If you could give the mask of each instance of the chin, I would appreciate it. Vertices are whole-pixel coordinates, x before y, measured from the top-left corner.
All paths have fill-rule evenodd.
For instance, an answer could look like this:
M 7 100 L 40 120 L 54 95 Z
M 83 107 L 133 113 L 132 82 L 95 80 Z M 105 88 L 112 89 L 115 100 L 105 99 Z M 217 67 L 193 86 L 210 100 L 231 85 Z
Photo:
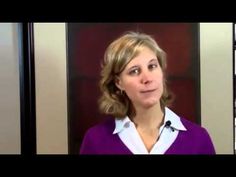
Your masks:
M 143 104 L 145 108 L 149 108 L 154 106 L 159 103 L 159 100 L 150 100 L 143 103 Z

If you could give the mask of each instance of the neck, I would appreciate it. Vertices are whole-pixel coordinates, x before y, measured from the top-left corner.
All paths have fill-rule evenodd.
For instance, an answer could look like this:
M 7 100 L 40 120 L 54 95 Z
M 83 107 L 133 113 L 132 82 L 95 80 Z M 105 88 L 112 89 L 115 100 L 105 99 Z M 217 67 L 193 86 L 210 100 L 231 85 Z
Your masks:
M 154 129 L 159 128 L 163 124 L 164 118 L 164 114 L 162 110 L 161 109 L 160 104 L 156 104 L 156 105 L 149 108 L 136 108 L 136 113 L 135 117 L 132 118 L 133 122 L 135 123 L 136 127 L 143 128 Z

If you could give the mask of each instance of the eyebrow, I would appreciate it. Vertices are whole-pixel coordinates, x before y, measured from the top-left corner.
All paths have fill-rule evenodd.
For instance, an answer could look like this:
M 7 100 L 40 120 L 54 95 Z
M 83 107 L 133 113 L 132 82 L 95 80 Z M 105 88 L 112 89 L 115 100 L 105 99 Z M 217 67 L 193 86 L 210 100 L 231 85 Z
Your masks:
M 133 66 L 129 67 L 131 68 L 127 68 L 128 71 L 135 68 L 139 67 L 139 65 L 135 65 Z M 157 61 L 158 63 L 158 59 L 156 58 L 151 59 L 148 63 L 148 64 L 152 62 L 156 62 Z
M 158 63 L 158 59 L 156 58 L 154 59 L 152 59 L 148 62 L 151 63 L 153 61 L 157 61 Z
M 139 67 L 139 65 L 135 65 L 133 66 L 129 67 L 131 68 L 127 68 L 127 71 L 129 71 L 133 69 L 135 69 Z

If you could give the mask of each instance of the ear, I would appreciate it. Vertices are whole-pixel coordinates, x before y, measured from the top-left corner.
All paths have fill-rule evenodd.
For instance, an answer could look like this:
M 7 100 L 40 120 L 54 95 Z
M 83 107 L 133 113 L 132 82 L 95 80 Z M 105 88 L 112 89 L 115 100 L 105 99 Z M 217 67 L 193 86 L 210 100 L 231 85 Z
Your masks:
M 115 79 L 115 84 L 117 87 L 118 88 L 121 90 L 125 90 L 123 88 L 121 78 L 120 80 L 119 76 L 116 76 Z

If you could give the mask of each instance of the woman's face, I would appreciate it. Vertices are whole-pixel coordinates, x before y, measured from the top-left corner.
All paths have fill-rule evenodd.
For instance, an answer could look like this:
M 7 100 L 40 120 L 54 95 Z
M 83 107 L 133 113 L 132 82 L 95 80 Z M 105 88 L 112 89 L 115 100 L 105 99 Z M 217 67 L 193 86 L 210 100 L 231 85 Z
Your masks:
M 148 108 L 160 103 L 160 99 L 162 95 L 163 91 L 163 73 L 155 53 L 145 46 L 138 56 L 132 59 L 127 65 L 123 71 L 119 76 L 116 82 L 116 85 L 119 89 L 124 91 L 131 101 L 136 108 L 142 107 Z

